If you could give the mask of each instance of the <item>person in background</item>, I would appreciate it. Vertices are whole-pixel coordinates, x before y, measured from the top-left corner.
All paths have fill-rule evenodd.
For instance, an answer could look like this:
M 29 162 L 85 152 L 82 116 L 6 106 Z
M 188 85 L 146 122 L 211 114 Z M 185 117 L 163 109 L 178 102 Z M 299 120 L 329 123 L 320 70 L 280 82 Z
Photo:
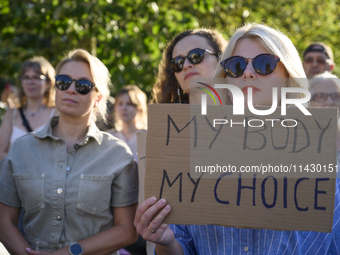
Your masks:
M 312 96 L 309 104 L 313 107 L 338 107 L 338 115 L 340 110 L 340 80 L 337 76 L 327 72 L 321 74 L 314 76 L 314 78 L 310 80 L 310 88 Z M 338 118 L 337 146 L 338 157 L 340 153 L 340 121 Z
M 340 208 L 339 182 L 337 179 L 333 225 L 333 231 L 329 233 L 290 231 L 278 231 L 263 229 L 242 229 L 231 227 L 225 227 L 213 225 L 168 225 L 163 223 L 164 218 L 170 213 L 171 207 L 164 198 L 159 200 L 155 197 L 148 198 L 139 207 L 136 214 L 134 223 L 138 232 L 145 239 L 156 243 L 155 253 L 159 255 L 166 254 L 181 255 L 208 254 L 319 254 L 337 254 L 340 248 L 339 230 Z M 243 90 L 246 98 L 247 93 L 246 89 L 251 83 L 254 93 L 253 104 L 271 106 L 271 96 L 272 88 L 277 85 L 308 89 L 308 83 L 298 53 L 290 39 L 279 31 L 260 24 L 247 24 L 237 30 L 230 40 L 226 49 L 223 54 L 221 65 L 217 70 L 215 80 L 224 79 L 225 83 L 234 85 Z M 301 93 L 297 94 L 293 97 L 302 97 Z M 273 84 L 273 78 L 280 82 Z
M 1 94 L 1 99 L 0 101 L 5 104 L 8 108 L 14 108 L 19 104 L 18 91 L 16 87 L 7 83 L 6 83 L 4 87 L 4 89 Z
M 117 93 L 116 97 L 116 101 L 114 106 L 115 112 L 115 125 L 116 129 L 107 131 L 108 132 L 127 143 L 131 150 L 136 161 L 138 163 L 137 150 L 137 132 L 147 129 L 147 98 L 146 94 L 135 85 L 129 85 L 124 87 Z
M 114 106 L 114 115 L 115 125 L 116 129 L 105 131 L 124 141 L 128 145 L 132 152 L 134 157 L 135 161 L 138 162 L 137 148 L 137 132 L 144 131 L 147 129 L 147 99 L 146 94 L 135 85 L 129 85 L 122 88 L 116 95 L 116 100 Z M 146 242 L 140 235 L 137 242 L 119 251 L 121 255 L 127 254 L 146 255 Z
M 303 65 L 307 78 L 311 78 L 326 71 L 331 72 L 332 72 L 335 66 L 334 60 L 333 53 L 330 47 L 324 43 L 320 42 L 319 42 L 311 44 L 304 52 L 303 57 Z
M 188 104 L 190 99 L 196 99 L 191 95 L 189 98 L 190 90 L 190 80 L 193 78 L 213 78 L 216 69 L 217 63 L 227 43 L 227 42 L 217 30 L 209 29 L 197 29 L 185 31 L 174 37 L 168 44 L 166 49 L 164 50 L 162 59 L 159 65 L 156 81 L 153 87 L 153 103 L 181 103 Z
M 106 99 L 109 94 L 108 86 L 110 82 L 109 72 L 103 63 L 85 50 L 77 49 L 69 53 L 56 67 L 56 107 L 59 112 L 59 117 L 53 117 L 41 131 L 26 135 L 14 142 L 7 156 L 3 161 L 0 178 L 0 230 L 0 240 L 11 254 L 47 255 L 68 254 L 77 255 L 98 254 L 118 254 L 118 250 L 136 241 L 137 235 L 133 222 L 138 196 L 137 168 L 131 152 L 126 144 L 107 133 L 99 131 L 94 122 L 99 115 L 105 120 L 106 106 Z M 21 205 L 25 209 L 24 224 L 25 237 L 20 233 L 16 227 Z
M 11 145 L 15 140 L 31 131 L 37 131 L 41 130 L 51 117 L 57 113 L 54 107 L 55 103 L 54 68 L 45 58 L 41 57 L 34 57 L 24 62 L 21 68 L 20 75 L 21 84 L 19 94 L 19 100 L 20 102 L 15 109 L 8 109 L 3 118 L 1 126 L 0 139 L 0 160 L 2 160 L 7 154 Z
M 17 96 L 18 94 L 16 90 L 16 87 L 12 86 L 8 83 L 4 84 L 4 88 L 1 93 L 0 102 L 0 126 L 2 121 L 2 120 L 8 108 L 14 108 L 15 106 L 15 102 L 18 102 L 18 98 Z

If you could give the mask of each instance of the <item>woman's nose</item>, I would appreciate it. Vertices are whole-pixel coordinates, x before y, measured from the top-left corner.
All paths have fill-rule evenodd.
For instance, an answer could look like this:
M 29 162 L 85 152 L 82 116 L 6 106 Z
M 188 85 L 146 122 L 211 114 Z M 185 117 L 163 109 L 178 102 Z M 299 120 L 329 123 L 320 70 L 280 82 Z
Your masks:
M 335 106 L 334 102 L 330 95 L 329 94 L 324 102 L 324 106 Z
M 77 93 L 76 86 L 76 82 L 74 81 L 73 80 L 70 86 L 67 90 L 68 93 L 72 94 Z
M 183 64 L 183 69 L 185 70 L 186 69 L 194 67 L 193 66 L 193 65 L 186 57 Z
M 123 110 L 125 110 L 127 108 L 127 104 L 122 103 L 122 104 L 119 105 L 119 108 Z
M 251 59 L 247 59 L 247 65 L 245 71 L 244 69 L 243 77 L 246 78 L 254 78 L 256 77 L 256 73 L 252 65 L 252 63 Z

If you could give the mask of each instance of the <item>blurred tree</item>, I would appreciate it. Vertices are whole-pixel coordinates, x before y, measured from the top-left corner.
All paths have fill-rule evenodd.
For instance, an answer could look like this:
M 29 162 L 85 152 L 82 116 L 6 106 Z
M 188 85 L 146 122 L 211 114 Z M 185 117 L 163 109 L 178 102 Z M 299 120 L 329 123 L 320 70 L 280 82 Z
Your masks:
M 28 58 L 37 55 L 43 55 L 55 66 L 68 51 L 75 48 L 82 48 L 86 49 L 103 61 L 111 73 L 114 86 L 113 94 L 123 86 L 127 84 L 136 84 L 149 94 L 153 85 L 155 73 L 164 47 L 167 41 L 181 31 L 202 26 L 207 27 L 215 27 L 224 33 L 226 37 L 230 37 L 236 28 L 247 22 L 257 22 L 264 23 L 279 29 L 290 37 L 301 54 L 311 41 L 324 41 L 332 46 L 335 57 L 335 62 L 340 64 L 340 47 L 337 43 L 340 29 L 338 1 L 332 0 L 279 0 L 273 1 L 237 0 L 193 0 L 183 1 L 175 0 L 171 1 L 117 0 L 44 0 L 9 1 L 0 0 L 0 77 L 7 80 L 11 79 L 12 83 L 17 79 L 21 63 Z M 339 74 L 338 68 L 334 71 Z

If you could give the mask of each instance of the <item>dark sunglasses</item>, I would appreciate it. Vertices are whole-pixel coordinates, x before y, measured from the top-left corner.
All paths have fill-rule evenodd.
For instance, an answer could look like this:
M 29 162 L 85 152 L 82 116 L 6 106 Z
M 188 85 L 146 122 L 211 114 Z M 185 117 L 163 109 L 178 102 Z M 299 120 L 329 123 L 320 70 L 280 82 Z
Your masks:
M 56 87 L 60 90 L 67 90 L 71 85 L 74 80 L 75 82 L 76 89 L 78 93 L 84 95 L 88 94 L 95 85 L 90 81 L 86 79 L 82 79 L 78 80 L 72 79 L 70 76 L 66 75 L 59 75 L 55 76 L 55 81 Z
M 255 57 L 252 58 L 252 63 L 253 69 L 254 67 L 255 72 L 261 75 L 268 75 L 272 73 L 275 69 L 277 64 L 280 60 L 280 58 L 274 55 L 266 53 L 262 54 L 260 54 Z M 234 78 L 241 76 L 244 72 L 246 68 L 248 63 L 248 59 L 252 57 L 245 58 L 241 56 L 233 56 L 231 57 L 226 59 L 219 63 L 224 70 L 227 75 Z
M 186 57 L 190 63 L 194 65 L 200 64 L 204 59 L 204 52 L 206 52 L 212 55 L 214 55 L 218 57 L 218 55 L 206 49 L 205 49 L 196 48 L 190 51 L 189 51 L 188 55 L 184 57 L 182 56 L 178 56 L 172 59 L 170 63 L 170 68 L 175 72 L 181 72 L 183 69 L 183 67 L 185 60 Z
M 336 92 L 334 93 L 317 93 L 312 96 L 311 100 L 317 102 L 322 102 L 326 101 L 328 97 L 332 97 L 331 98 L 334 102 L 336 101 L 340 101 L 340 93 Z

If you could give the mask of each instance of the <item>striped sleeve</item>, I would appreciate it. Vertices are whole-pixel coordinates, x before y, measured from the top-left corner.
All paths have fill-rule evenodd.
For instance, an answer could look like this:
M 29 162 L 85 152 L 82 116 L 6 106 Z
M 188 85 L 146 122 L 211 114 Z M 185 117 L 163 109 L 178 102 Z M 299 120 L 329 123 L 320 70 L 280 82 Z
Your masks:
M 192 255 L 197 254 L 192 236 L 189 234 L 188 230 L 188 226 L 184 225 L 170 225 L 172 224 L 169 225 L 170 229 L 174 232 L 175 239 L 179 242 L 182 247 L 184 254 L 185 255 Z

